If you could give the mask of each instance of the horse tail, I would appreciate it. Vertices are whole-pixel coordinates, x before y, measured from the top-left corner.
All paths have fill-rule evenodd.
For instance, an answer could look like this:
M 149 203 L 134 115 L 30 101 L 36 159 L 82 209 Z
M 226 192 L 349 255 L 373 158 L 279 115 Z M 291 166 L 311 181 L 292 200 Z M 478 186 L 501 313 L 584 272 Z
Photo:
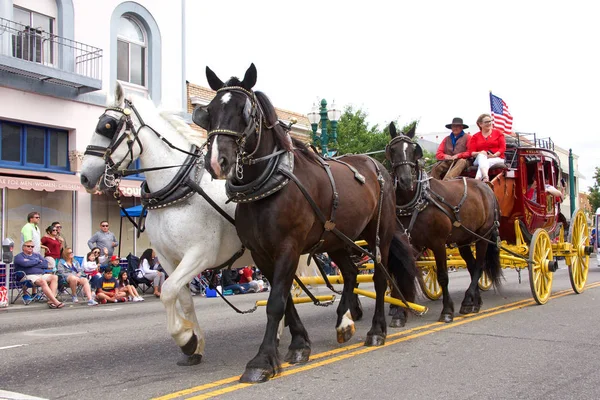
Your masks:
M 390 249 L 388 261 L 388 270 L 392 273 L 401 292 L 405 299 L 410 302 L 414 302 L 417 292 L 417 284 L 422 284 L 423 280 L 422 275 L 418 269 L 416 263 L 412 247 L 406 235 L 396 231 L 393 237 Z
M 497 244 L 499 235 L 499 231 L 497 226 L 495 226 L 491 233 L 489 240 L 494 243 L 488 243 L 487 249 L 485 257 L 484 271 L 485 271 L 495 287 L 499 287 L 501 285 L 501 281 L 503 277 L 503 274 L 500 261 L 500 250 Z

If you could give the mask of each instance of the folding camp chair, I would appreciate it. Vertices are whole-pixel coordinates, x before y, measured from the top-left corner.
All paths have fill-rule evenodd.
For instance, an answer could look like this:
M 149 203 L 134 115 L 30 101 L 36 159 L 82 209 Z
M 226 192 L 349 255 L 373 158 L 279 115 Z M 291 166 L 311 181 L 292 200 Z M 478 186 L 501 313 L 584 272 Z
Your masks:
M 47 300 L 41 288 L 37 287 L 37 292 L 34 296 L 29 295 L 25 296 L 27 290 L 35 286 L 31 280 L 26 279 L 26 274 L 22 271 L 15 271 L 13 281 L 17 290 L 17 294 L 14 298 L 11 292 L 11 304 L 14 304 L 20 297 L 25 305 L 27 305 L 33 301 L 37 301 L 39 302 Z
M 141 272 L 137 269 L 139 265 L 139 257 L 129 253 L 127 257 L 127 269 L 128 275 L 133 285 L 140 290 L 145 294 L 151 290 L 153 290 L 153 282 L 143 276 Z

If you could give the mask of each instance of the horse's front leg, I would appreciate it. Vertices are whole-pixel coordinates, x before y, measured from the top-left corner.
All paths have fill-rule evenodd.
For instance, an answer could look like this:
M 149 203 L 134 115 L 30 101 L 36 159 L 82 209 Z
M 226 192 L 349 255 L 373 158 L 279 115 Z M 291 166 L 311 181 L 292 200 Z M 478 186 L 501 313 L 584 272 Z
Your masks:
M 465 296 L 461 305 L 460 312 L 462 314 L 476 313 L 480 311 L 482 301 L 480 291 L 478 286 L 478 282 L 482 274 L 486 251 L 488 246 L 487 242 L 481 240 L 476 243 L 476 254 L 478 255 L 476 259 L 473 257 L 470 246 L 460 248 L 460 252 L 463 259 L 470 261 L 467 264 L 471 279 L 470 284 L 465 293 Z
M 357 269 L 348 253 L 344 250 L 329 253 L 331 259 L 337 264 L 343 277 L 344 283 L 342 294 L 337 310 L 337 320 L 336 325 L 337 339 L 338 343 L 344 343 L 351 339 L 355 332 L 355 326 L 354 321 L 356 310 L 360 310 L 360 316 L 362 316 L 362 311 L 353 290 L 355 288 L 357 279 Z
M 240 378 L 240 382 L 247 383 L 257 383 L 264 382 L 279 373 L 281 366 L 277 348 L 278 340 L 277 341 L 279 323 L 284 315 L 294 276 L 298 263 L 300 255 L 298 251 L 290 250 L 294 246 L 281 246 L 288 249 L 275 257 L 274 265 L 268 265 L 264 258 L 253 252 L 253 256 L 258 268 L 264 271 L 273 270 L 273 279 L 271 279 L 271 289 L 267 303 L 266 311 L 267 315 L 267 324 L 264 337 L 257 355 L 249 361 L 243 374 Z
M 288 351 L 284 359 L 284 361 L 294 364 L 299 363 L 304 363 L 309 360 L 311 349 L 310 341 L 306 330 L 301 321 L 293 302 L 292 296 L 288 296 L 286 304 L 285 317 L 289 327 L 292 338 Z
M 436 264 L 437 276 L 438 283 L 439 283 L 442 290 L 442 296 L 443 306 L 439 320 L 441 322 L 449 323 L 453 321 L 454 309 L 454 305 L 449 293 L 448 285 L 449 281 L 447 266 L 446 249 L 443 243 L 435 246 L 431 250 L 433 251 Z
M 176 343 L 185 355 L 184 359 L 177 362 L 178 365 L 187 366 L 200 363 L 204 351 L 205 343 L 204 334 L 200 328 L 196 317 L 190 292 L 187 285 L 196 275 L 214 263 L 215 259 L 198 261 L 202 258 L 200 254 L 188 252 L 162 286 L 161 300 L 167 313 L 167 328 Z M 179 314 L 176 305 L 178 299 L 184 313 L 184 318 Z M 162 263 L 166 259 L 159 255 Z
M 365 346 L 381 346 L 385 344 L 387 332 L 387 327 L 385 315 L 385 306 L 384 299 L 387 286 L 387 280 L 385 275 L 381 268 L 387 268 L 389 252 L 389 245 L 385 246 L 382 240 L 381 251 L 381 263 L 376 263 L 373 278 L 376 294 L 375 309 L 372 322 L 372 326 L 367 335 L 365 342 Z M 375 249 L 371 247 L 371 251 L 375 254 Z

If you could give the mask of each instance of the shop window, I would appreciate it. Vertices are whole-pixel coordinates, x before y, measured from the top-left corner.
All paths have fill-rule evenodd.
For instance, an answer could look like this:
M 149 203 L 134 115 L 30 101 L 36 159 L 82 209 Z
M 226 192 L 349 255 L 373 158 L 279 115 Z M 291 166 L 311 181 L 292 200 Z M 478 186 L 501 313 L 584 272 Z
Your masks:
M 48 169 L 69 171 L 68 156 L 68 132 L 66 131 L 0 121 L 0 133 L 1 137 L 0 146 L 0 166 L 4 166 L 13 168 L 36 169 Z
M 45 233 L 45 229 L 53 222 L 57 221 L 61 223 L 63 234 L 69 247 L 73 247 L 73 192 L 69 191 L 58 191 L 52 192 L 14 189 L 6 189 L 6 207 L 5 212 L 6 232 L 3 232 L 3 237 L 9 237 L 13 239 L 16 245 L 17 253 L 20 252 L 21 240 L 21 230 L 27 221 L 27 214 L 33 211 L 39 212 L 41 218 L 38 226 L 42 235 Z

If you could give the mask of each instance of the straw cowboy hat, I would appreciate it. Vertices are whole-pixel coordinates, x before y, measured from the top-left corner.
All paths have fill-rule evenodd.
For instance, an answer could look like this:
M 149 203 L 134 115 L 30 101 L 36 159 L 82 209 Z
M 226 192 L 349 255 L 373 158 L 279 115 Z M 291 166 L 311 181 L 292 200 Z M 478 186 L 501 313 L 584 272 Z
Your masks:
M 456 117 L 454 118 L 453 119 L 451 124 L 444 125 L 447 129 L 451 129 L 452 125 L 462 125 L 463 130 L 464 129 L 467 129 L 469 126 L 463 123 L 463 119 L 461 118 Z

